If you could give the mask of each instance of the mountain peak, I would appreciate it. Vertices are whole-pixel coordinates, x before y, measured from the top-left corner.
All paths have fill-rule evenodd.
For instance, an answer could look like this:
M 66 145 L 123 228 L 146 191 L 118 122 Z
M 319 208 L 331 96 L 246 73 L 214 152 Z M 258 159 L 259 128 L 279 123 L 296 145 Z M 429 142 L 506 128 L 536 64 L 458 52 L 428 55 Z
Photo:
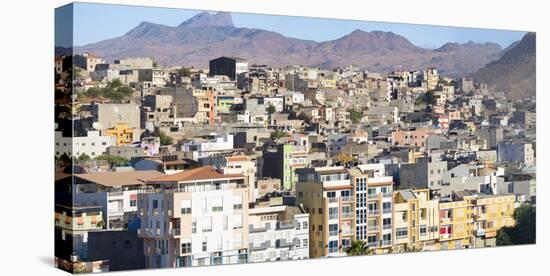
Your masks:
M 180 24 L 178 27 L 189 28 L 202 27 L 207 26 L 230 27 L 234 27 L 232 19 L 231 13 L 227 12 L 218 12 L 216 13 L 202 12 L 198 14 Z

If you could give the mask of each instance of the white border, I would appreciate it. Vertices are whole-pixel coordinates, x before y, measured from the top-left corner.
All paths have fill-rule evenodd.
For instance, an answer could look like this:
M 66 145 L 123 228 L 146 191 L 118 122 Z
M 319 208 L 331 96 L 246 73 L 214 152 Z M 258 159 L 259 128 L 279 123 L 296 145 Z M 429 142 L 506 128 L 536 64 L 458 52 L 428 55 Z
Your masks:
M 111 273 L 107 275 L 177 275 L 208 275 L 219 273 L 230 275 L 392 275 L 400 273 L 411 275 L 540 275 L 547 274 L 549 245 L 543 231 L 548 225 L 542 218 L 548 214 L 545 202 L 548 198 L 545 186 L 550 178 L 543 172 L 550 165 L 547 157 L 550 152 L 545 143 L 548 139 L 549 97 L 543 86 L 544 69 L 548 63 L 549 46 L 543 43 L 549 32 L 549 6 L 542 1 L 478 1 L 465 0 L 445 1 L 427 0 L 359 1 L 235 0 L 202 1 L 174 0 L 98 0 L 93 2 L 242 12 L 409 23 L 537 31 L 537 66 L 538 132 L 537 157 L 539 172 L 537 181 L 538 207 L 538 243 L 534 246 L 521 246 L 502 248 L 329 259 L 276 263 L 254 264 L 184 269 L 146 270 L 127 273 Z M 2 38 L 1 92 L 0 121 L 2 153 L 0 216 L 0 275 L 64 275 L 50 265 L 53 251 L 53 96 L 52 90 L 53 68 L 53 9 L 69 2 L 52 0 L 2 0 L 0 22 Z

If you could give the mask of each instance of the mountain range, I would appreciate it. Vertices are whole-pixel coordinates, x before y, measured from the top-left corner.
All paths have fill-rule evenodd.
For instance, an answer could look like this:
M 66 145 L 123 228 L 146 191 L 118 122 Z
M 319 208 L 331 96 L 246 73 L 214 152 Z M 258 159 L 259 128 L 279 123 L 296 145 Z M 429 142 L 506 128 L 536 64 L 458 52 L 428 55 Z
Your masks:
M 497 43 L 447 43 L 436 49 L 429 49 L 416 46 L 404 37 L 391 32 L 377 31 L 367 32 L 359 29 L 337 39 L 322 42 L 286 37 L 276 32 L 259 29 L 235 27 L 230 13 L 222 12 L 214 14 L 202 12 L 176 26 L 169 26 L 147 22 L 143 22 L 123 35 L 118 37 L 78 47 L 74 50 L 91 52 L 110 60 L 127 57 L 146 56 L 152 57 L 160 64 L 166 66 L 191 66 L 207 68 L 208 60 L 221 56 L 238 56 L 248 59 L 251 64 L 265 64 L 271 66 L 281 66 L 295 64 L 321 67 L 327 69 L 346 66 L 353 64 L 370 71 L 387 72 L 400 67 L 407 69 L 419 69 L 434 66 L 443 74 L 453 77 L 458 77 L 472 74 L 500 57 L 502 49 Z
M 474 81 L 479 82 L 485 82 L 490 90 L 505 92 L 508 98 L 517 99 L 536 95 L 536 33 L 527 33 L 519 42 L 513 43 L 513 47 L 507 47 L 500 58 L 488 64 L 477 72 L 473 74 Z

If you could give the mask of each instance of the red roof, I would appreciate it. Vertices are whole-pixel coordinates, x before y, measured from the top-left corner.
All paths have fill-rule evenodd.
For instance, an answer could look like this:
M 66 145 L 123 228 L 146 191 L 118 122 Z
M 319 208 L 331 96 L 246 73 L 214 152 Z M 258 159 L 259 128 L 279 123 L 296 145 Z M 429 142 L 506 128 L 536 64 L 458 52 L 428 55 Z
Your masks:
M 211 166 L 206 166 L 197 168 L 170 175 L 168 175 L 152 179 L 148 182 L 184 182 L 202 180 L 229 179 L 227 178 L 241 178 L 245 177 L 241 174 L 224 174 L 218 170 Z

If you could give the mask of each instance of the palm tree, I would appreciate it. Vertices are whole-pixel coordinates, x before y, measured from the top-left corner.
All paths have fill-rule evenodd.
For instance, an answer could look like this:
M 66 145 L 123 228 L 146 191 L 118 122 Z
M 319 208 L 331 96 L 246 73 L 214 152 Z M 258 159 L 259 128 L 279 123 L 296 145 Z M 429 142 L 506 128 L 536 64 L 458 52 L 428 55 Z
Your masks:
M 352 241 L 350 246 L 347 250 L 347 254 L 351 256 L 368 255 L 372 254 L 372 250 L 368 248 L 367 243 L 363 240 L 356 240 Z

